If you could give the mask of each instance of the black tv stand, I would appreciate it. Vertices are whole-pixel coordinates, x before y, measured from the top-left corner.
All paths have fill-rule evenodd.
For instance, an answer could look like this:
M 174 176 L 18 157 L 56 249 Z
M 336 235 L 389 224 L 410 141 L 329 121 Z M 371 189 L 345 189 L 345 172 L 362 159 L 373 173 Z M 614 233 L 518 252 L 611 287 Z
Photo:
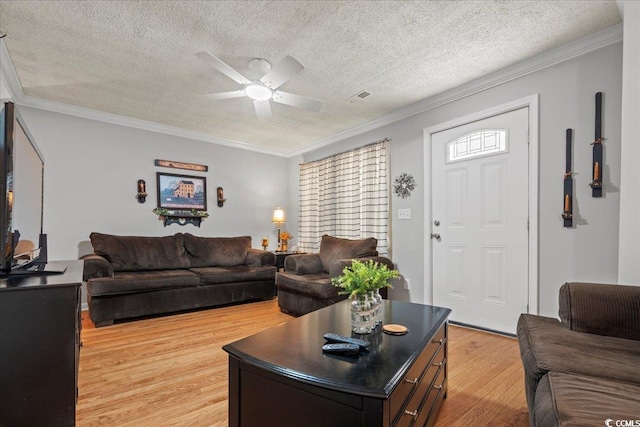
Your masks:
M 80 314 L 83 261 L 60 261 L 52 263 L 67 267 L 66 273 L 57 275 L 13 275 L 0 279 L 0 347 L 0 426 L 26 426 L 44 425 L 51 427 L 75 425 L 75 409 L 77 394 L 77 381 L 80 344 Z

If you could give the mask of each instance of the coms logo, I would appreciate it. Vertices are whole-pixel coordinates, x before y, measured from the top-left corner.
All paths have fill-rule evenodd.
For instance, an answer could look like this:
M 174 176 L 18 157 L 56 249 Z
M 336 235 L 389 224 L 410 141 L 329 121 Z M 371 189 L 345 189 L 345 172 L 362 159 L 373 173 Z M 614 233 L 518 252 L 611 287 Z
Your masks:
M 606 419 L 604 424 L 608 427 L 640 427 L 640 420 L 620 420 Z

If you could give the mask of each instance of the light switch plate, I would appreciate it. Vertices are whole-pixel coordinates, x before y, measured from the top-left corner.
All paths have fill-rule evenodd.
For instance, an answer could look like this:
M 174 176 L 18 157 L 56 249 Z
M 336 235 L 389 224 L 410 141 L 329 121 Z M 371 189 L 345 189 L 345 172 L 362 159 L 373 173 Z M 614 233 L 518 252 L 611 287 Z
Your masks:
M 407 208 L 408 209 L 398 209 L 398 219 L 401 220 L 407 220 L 411 218 L 411 209 Z

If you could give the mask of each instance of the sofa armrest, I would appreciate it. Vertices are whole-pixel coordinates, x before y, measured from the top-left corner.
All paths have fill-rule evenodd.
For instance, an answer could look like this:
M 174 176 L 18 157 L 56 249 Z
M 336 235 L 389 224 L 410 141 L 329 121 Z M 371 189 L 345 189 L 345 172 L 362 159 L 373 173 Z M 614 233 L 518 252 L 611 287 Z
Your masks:
M 564 326 L 574 331 L 636 340 L 640 340 L 640 286 L 632 286 L 586 283 L 566 283 L 560 288 L 559 307 L 559 316 Z
M 284 265 L 286 271 L 294 274 L 305 275 L 322 273 L 323 269 L 321 260 L 319 254 L 295 254 L 286 257 Z
M 87 254 L 79 258 L 84 261 L 83 276 L 83 281 L 87 281 L 94 278 L 109 277 L 114 277 L 114 270 L 112 265 L 103 257 L 99 255 L 93 254 Z
M 245 260 L 245 264 L 249 266 L 257 267 L 264 266 L 272 266 L 276 264 L 276 255 L 272 252 L 259 249 L 250 248 L 248 252 Z

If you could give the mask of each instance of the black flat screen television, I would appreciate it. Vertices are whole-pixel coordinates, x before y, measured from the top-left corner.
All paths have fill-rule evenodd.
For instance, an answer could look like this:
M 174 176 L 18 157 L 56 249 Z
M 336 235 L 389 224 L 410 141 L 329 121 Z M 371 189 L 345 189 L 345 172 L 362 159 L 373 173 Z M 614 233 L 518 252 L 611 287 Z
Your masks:
M 32 264 L 46 262 L 46 236 L 42 233 L 43 221 L 43 195 L 44 159 L 14 104 L 7 102 L 2 104 L 0 116 L 0 226 L 2 231 L 0 235 L 0 246 L 3 252 L 0 261 L 0 275 L 26 268 Z

